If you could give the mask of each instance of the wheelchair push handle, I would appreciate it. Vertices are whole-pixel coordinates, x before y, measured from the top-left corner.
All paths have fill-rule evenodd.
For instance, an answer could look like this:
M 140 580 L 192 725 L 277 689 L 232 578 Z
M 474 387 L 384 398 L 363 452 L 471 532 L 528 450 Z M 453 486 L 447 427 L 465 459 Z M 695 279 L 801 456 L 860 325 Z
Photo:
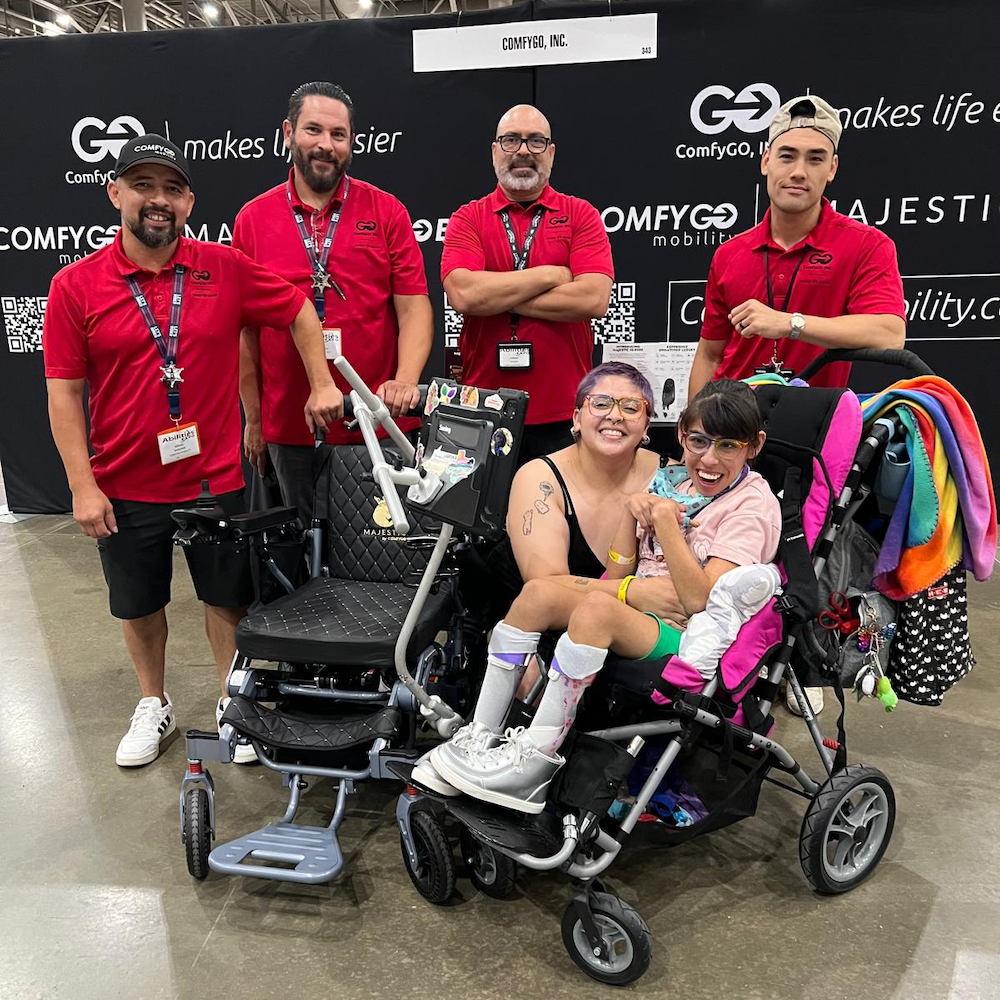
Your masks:
M 836 362 L 871 361 L 905 368 L 915 375 L 934 375 L 933 370 L 914 352 L 904 349 L 891 349 L 863 348 L 854 349 L 836 348 L 823 351 L 799 373 L 799 378 L 807 381 L 818 373 L 825 365 Z

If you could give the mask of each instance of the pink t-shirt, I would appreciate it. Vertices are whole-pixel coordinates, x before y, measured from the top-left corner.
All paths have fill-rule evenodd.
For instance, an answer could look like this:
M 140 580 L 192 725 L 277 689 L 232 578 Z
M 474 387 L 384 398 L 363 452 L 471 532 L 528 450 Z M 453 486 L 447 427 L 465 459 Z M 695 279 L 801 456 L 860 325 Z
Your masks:
M 694 514 L 693 520 L 699 523 L 685 529 L 686 541 L 697 561 L 703 568 L 710 558 L 716 557 L 740 565 L 771 562 L 775 557 L 780 536 L 780 505 L 767 483 L 759 474 L 751 470 L 740 484 Z M 638 577 L 669 576 L 669 571 L 662 557 L 662 551 L 654 537 L 647 541 L 639 528 L 639 548 Z M 692 493 L 692 483 L 686 480 L 677 487 L 678 492 Z

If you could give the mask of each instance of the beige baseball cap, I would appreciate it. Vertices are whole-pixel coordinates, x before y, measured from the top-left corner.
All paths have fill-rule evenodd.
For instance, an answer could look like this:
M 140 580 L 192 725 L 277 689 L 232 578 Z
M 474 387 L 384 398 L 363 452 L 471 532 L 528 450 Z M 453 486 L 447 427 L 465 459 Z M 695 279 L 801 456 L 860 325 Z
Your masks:
M 795 128 L 813 128 L 830 139 L 837 151 L 843 127 L 837 110 L 817 95 L 804 95 L 793 99 L 783 104 L 776 114 L 769 127 L 768 139 L 770 144 L 781 134 Z

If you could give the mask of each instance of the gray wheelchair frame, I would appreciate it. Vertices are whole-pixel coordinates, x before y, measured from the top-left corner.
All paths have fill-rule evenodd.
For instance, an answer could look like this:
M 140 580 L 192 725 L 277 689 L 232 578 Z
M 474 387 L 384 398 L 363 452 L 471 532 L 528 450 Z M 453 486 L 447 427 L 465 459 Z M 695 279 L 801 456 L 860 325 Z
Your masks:
M 192 789 L 203 789 L 207 796 L 206 833 L 214 841 L 216 832 L 215 783 L 204 762 L 232 763 L 238 740 L 251 743 L 262 766 L 279 773 L 289 792 L 287 808 L 279 821 L 214 848 L 207 858 L 208 868 L 221 873 L 303 883 L 323 883 L 335 877 L 345 864 L 336 833 L 345 816 L 347 796 L 355 791 L 355 783 L 370 779 L 399 779 L 390 766 L 414 764 L 416 754 L 378 737 L 370 748 L 366 767 L 352 768 L 283 763 L 273 760 L 259 740 L 241 738 L 232 725 L 224 722 L 219 732 L 188 731 L 186 738 L 188 769 L 182 780 L 179 799 L 182 844 L 192 851 L 186 802 Z M 421 717 L 446 739 L 465 723 L 463 717 L 439 697 L 426 691 L 428 675 L 444 654 L 435 642 L 420 653 L 412 676 L 407 665 L 408 645 L 453 538 L 454 526 L 444 522 L 437 536 L 424 536 L 420 540 L 433 546 L 394 647 L 394 664 L 398 680 L 386 692 L 328 688 L 273 680 L 275 671 L 251 668 L 251 659 L 237 651 L 225 682 L 229 696 L 254 694 L 258 701 L 268 700 L 260 694 L 304 696 L 395 708 Z M 410 535 L 411 520 L 400 502 L 396 486 L 411 486 L 421 481 L 423 471 L 412 467 L 397 468 L 386 460 L 375 430 L 380 423 L 406 462 L 414 462 L 414 447 L 393 421 L 385 404 L 370 391 L 343 356 L 334 361 L 351 386 L 350 403 L 372 460 L 372 475 L 381 490 L 398 536 Z M 327 828 L 294 824 L 306 775 L 337 781 L 336 806 Z M 311 528 L 311 577 L 319 576 L 323 550 L 322 534 Z M 290 591 L 291 585 L 272 562 L 265 566 Z M 232 531 L 236 538 L 250 537 L 238 527 Z

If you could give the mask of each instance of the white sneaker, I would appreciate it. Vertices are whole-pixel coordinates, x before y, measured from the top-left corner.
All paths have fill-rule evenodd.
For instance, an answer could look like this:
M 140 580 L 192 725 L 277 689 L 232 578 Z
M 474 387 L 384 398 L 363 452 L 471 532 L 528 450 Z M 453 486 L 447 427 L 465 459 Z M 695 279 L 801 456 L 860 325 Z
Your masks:
M 421 788 L 429 790 L 443 796 L 450 797 L 459 796 L 461 792 L 439 775 L 431 759 L 431 751 L 419 758 L 411 773 L 411 778 L 414 784 Z
M 820 687 L 807 687 L 803 689 L 811 707 L 814 715 L 820 714 L 824 707 L 824 689 Z M 788 710 L 793 714 L 801 717 L 803 714 L 796 699 L 790 683 L 785 690 L 785 703 Z
M 233 762 L 239 764 L 256 763 L 258 759 L 255 749 L 252 745 L 237 742 L 235 749 Z M 231 698 L 227 697 L 217 702 L 216 713 L 216 718 L 217 728 L 221 729 L 221 721 L 223 713 L 230 703 Z
M 116 763 L 123 767 L 132 767 L 144 765 L 156 759 L 160 751 L 161 740 L 175 730 L 175 721 L 172 702 L 166 694 L 166 706 L 156 697 L 145 697 L 140 699 L 131 718 L 129 730 L 119 743 L 116 753 Z

